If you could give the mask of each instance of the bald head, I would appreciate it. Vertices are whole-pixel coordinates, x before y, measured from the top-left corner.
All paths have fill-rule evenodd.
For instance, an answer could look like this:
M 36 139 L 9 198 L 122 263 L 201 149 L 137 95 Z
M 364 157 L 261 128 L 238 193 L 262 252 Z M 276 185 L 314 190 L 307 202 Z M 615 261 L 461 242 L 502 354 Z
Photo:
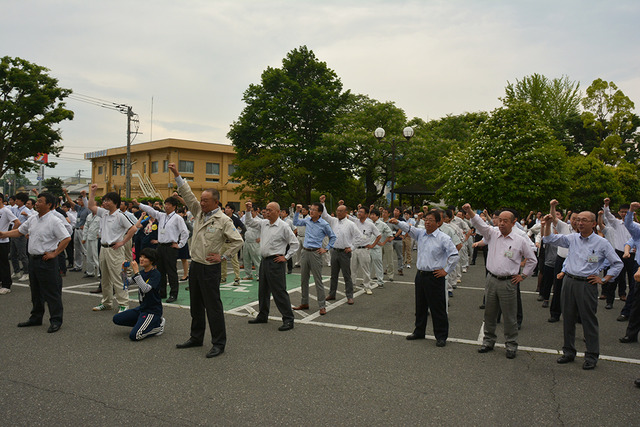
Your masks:
M 337 207 L 336 211 L 336 215 L 338 219 L 343 219 L 346 217 L 347 213 L 347 208 L 345 205 L 341 205 Z

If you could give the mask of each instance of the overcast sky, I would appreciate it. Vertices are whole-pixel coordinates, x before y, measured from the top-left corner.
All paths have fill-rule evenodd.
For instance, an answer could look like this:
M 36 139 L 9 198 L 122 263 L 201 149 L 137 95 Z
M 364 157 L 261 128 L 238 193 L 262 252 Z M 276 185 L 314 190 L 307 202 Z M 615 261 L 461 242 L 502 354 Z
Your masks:
M 2 7 L 3 20 L 0 29 L 0 54 L 22 58 L 49 68 L 62 87 L 70 88 L 76 93 L 131 106 L 140 118 L 140 133 L 133 143 L 166 138 L 182 138 L 208 142 L 229 143 L 226 134 L 243 109 L 242 95 L 250 83 L 259 83 L 262 71 L 268 66 L 279 67 L 284 56 L 295 48 L 305 44 L 341 78 L 344 88 L 383 101 L 394 101 L 408 116 L 430 120 L 471 111 L 489 111 L 499 106 L 506 83 L 537 72 L 551 78 L 566 76 L 579 83 L 584 91 L 596 77 L 615 82 L 638 106 L 640 99 L 640 0 L 519 1 L 477 0 L 418 1 L 382 0 L 351 1 L 291 0 L 122 1 L 4 0 Z M 82 169 L 82 176 L 89 176 L 90 162 L 80 160 L 85 152 L 126 145 L 126 115 L 69 99 L 66 105 L 75 112 L 75 120 L 62 124 L 64 149 L 58 167 L 45 175 L 67 177 Z

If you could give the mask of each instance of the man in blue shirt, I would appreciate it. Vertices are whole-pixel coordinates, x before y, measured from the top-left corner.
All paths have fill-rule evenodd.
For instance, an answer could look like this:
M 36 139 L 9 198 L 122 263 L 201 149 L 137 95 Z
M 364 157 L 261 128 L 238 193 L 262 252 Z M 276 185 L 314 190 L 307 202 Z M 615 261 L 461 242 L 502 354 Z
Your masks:
M 336 240 L 336 236 L 332 230 L 328 222 L 322 219 L 321 215 L 324 209 L 322 203 L 313 203 L 309 212 L 309 216 L 303 219 L 299 219 L 301 208 L 300 204 L 297 206 L 293 221 L 294 226 L 305 226 L 305 236 L 300 264 L 301 264 L 301 289 L 302 297 L 301 304 L 293 309 L 298 310 L 309 309 L 309 282 L 310 274 L 313 274 L 316 289 L 320 315 L 326 314 L 325 292 L 322 277 L 322 255 L 332 248 Z M 322 247 L 322 243 L 325 236 L 329 238 L 329 242 L 327 248 Z
M 390 220 L 391 224 L 396 224 L 399 228 L 418 243 L 415 284 L 416 313 L 415 328 L 412 334 L 406 336 L 407 340 L 424 339 L 428 315 L 428 310 L 432 313 L 434 333 L 437 347 L 445 347 L 449 326 L 447 312 L 445 276 L 454 270 L 459 258 L 458 251 L 449 236 L 439 230 L 440 213 L 436 211 L 430 211 L 424 216 L 425 229 L 419 229 L 407 222 L 400 222 L 395 218 Z
M 598 299 L 598 284 L 607 283 L 621 272 L 623 264 L 610 243 L 605 239 L 594 233 L 593 229 L 596 223 L 596 217 L 594 213 L 587 211 L 579 213 L 576 219 L 579 233 L 565 235 L 557 234 L 551 234 L 550 226 L 553 219 L 550 214 L 545 216 L 542 232 L 544 244 L 550 243 L 570 249 L 565 261 L 564 270 L 565 274 L 561 297 L 564 322 L 564 336 L 563 355 L 556 361 L 561 364 L 572 362 L 576 357 L 575 338 L 576 320 L 579 315 L 582 322 L 586 344 L 585 360 L 582 369 L 589 370 L 595 368 L 599 355 L 599 334 L 598 321 L 596 315 Z M 600 278 L 599 274 L 606 259 L 611 265 L 604 278 Z

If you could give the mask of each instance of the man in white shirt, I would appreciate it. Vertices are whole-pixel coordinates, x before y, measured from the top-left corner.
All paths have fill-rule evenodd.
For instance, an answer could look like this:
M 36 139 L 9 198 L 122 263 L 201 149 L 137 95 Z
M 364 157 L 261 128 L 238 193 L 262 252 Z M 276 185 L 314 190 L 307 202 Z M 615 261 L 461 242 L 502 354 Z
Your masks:
M 30 257 L 29 270 L 29 280 L 33 307 L 28 321 L 19 323 L 17 327 L 26 327 L 42 325 L 46 302 L 49 309 L 50 319 L 50 326 L 47 332 L 52 333 L 56 332 L 60 329 L 63 318 L 62 291 L 62 281 L 58 267 L 58 255 L 63 252 L 71 238 L 62 221 L 52 214 L 57 199 L 50 193 L 46 192 L 39 195 L 36 204 L 37 215 L 33 215 L 16 229 L 6 232 L 0 232 L 0 238 L 15 237 L 29 235 L 28 252 Z
M 10 242 L 8 238 L 0 239 L 0 295 L 11 293 L 11 288 L 12 282 L 9 259 L 10 246 Z M 0 231 L 7 232 L 12 225 L 15 230 L 20 224 L 20 222 L 11 211 L 10 208 L 4 205 L 4 195 L 0 192 Z
M 260 252 L 262 257 L 259 270 L 259 312 L 256 318 L 249 320 L 249 324 L 267 323 L 270 309 L 270 298 L 272 294 L 275 303 L 282 316 L 283 324 L 279 327 L 279 331 L 286 331 L 294 328 L 294 317 L 286 285 L 286 265 L 298 248 L 298 241 L 292 230 L 290 225 L 279 218 L 280 212 L 280 205 L 275 202 L 269 202 L 263 211 L 264 220 L 251 215 L 252 203 L 247 201 L 246 206 L 248 215 L 245 221 L 246 227 L 251 227 L 254 223 L 258 223 L 260 228 Z
M 20 281 L 25 281 L 29 279 L 29 274 L 27 250 L 27 237 L 22 235 L 18 237 L 12 238 L 10 240 L 10 246 L 11 260 L 14 274 L 13 279 Z M 16 202 L 12 208 L 12 212 L 17 219 L 22 223 L 26 222 L 29 216 L 29 210 L 25 205 L 29 198 L 26 193 L 17 193 L 14 197 Z
M 132 204 L 138 207 L 150 216 L 157 220 L 158 233 L 157 262 L 156 266 L 161 275 L 159 288 L 160 298 L 167 298 L 167 278 L 170 286 L 170 294 L 166 302 L 171 303 L 176 302 L 179 291 L 179 287 L 177 271 L 177 264 L 178 250 L 186 244 L 189 237 L 189 233 L 185 223 L 181 216 L 176 213 L 179 202 L 175 197 L 168 197 L 164 202 L 165 208 L 165 212 L 158 211 L 150 206 L 138 203 L 137 199 L 133 199 Z
M 377 246 L 381 238 L 381 233 L 369 217 L 369 208 L 362 206 L 358 210 L 357 219 L 349 217 L 355 224 L 358 230 L 358 237 L 352 242 L 355 247 L 351 263 L 351 267 L 353 274 L 357 281 L 358 272 L 361 270 L 363 275 L 363 286 L 367 295 L 372 295 L 372 290 L 370 274 L 371 257 L 369 251 L 373 248 Z
M 251 225 L 246 224 L 250 215 L 253 218 L 259 217 L 259 208 L 254 208 L 251 212 L 247 211 L 242 219 L 246 226 L 245 239 L 243 247 L 243 258 L 245 275 L 244 280 L 253 280 L 252 266 L 255 266 L 256 276 L 259 273 L 261 260 L 260 249 L 260 223 L 256 221 L 249 221 Z
M 478 353 L 485 353 L 493 350 L 496 339 L 496 327 L 499 310 L 503 312 L 503 318 L 506 353 L 507 358 L 512 359 L 516 357 L 518 332 L 517 315 L 517 285 L 528 276 L 532 274 L 537 261 L 528 238 L 512 231 L 515 226 L 516 218 L 512 212 L 505 210 L 499 214 L 497 227 L 490 226 L 477 216 L 468 203 L 463 206 L 463 210 L 469 215 L 472 224 L 484 237 L 489 246 L 487 261 L 487 271 L 485 292 L 486 300 L 486 306 L 484 314 L 484 336 L 482 346 L 478 349 Z M 526 260 L 524 270 L 520 274 L 520 264 L 523 258 Z
M 383 247 L 393 240 L 393 233 L 386 223 L 380 218 L 380 211 L 372 206 L 369 213 L 370 218 L 381 233 L 381 237 L 376 246 L 370 250 L 371 264 L 371 269 L 375 275 L 375 279 L 378 288 L 384 288 Z
M 102 197 L 102 207 L 96 206 L 95 195 L 98 185 L 93 183 L 90 188 L 88 209 L 96 216 L 100 218 L 101 240 L 102 249 L 99 254 L 102 283 L 102 302 L 93 308 L 93 311 L 111 310 L 115 293 L 115 299 L 119 306 L 119 312 L 127 311 L 129 305 L 128 292 L 123 289 L 123 284 L 121 280 L 121 272 L 123 264 L 127 258 L 126 249 L 128 243 L 136 232 L 135 224 L 119 210 L 121 200 L 117 193 L 111 191 Z
M 603 210 L 604 214 L 604 222 L 605 226 L 610 227 L 614 229 L 612 246 L 613 246 L 617 254 L 623 261 L 624 267 L 617 277 L 611 283 L 610 292 L 615 295 L 615 289 L 618 288 L 618 294 L 621 301 L 626 301 L 627 297 L 627 279 L 631 284 L 635 272 L 633 266 L 633 260 L 630 258 L 623 258 L 624 252 L 624 244 L 632 237 L 624 225 L 624 219 L 629 209 L 629 204 L 621 204 L 617 212 L 621 219 L 615 217 L 610 208 L 610 199 L 605 197 Z

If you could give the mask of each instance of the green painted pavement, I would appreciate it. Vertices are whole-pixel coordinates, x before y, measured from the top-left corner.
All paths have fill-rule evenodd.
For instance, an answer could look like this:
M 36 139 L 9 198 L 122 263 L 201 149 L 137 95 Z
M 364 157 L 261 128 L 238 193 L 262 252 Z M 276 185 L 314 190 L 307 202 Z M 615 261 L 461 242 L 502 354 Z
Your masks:
M 227 277 L 227 282 L 220 285 L 222 302 L 225 310 L 229 310 L 251 303 L 258 301 L 258 282 L 256 277 L 254 280 L 240 280 L 240 286 L 234 286 L 235 274 L 229 273 Z M 190 298 L 189 291 L 185 288 L 188 288 L 188 282 L 179 282 L 179 292 L 177 300 L 174 304 L 190 306 Z M 287 274 L 287 289 L 290 290 L 300 287 L 300 274 Z M 137 292 L 130 292 L 129 299 L 136 302 L 138 298 Z M 244 273 L 241 273 L 240 278 L 244 277 Z M 312 277 L 309 283 L 313 283 Z

